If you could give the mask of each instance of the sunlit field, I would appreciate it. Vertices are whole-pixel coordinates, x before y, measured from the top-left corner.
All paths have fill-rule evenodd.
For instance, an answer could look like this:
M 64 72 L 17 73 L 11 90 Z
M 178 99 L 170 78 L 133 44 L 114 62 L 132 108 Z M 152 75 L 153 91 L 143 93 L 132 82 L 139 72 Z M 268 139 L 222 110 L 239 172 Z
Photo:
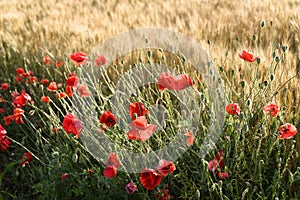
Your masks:
M 300 1 L 208 1 L 95 1 L 70 0 L 60 1 L 33 1 L 1 0 L 0 9 L 0 199 L 300 199 L 300 88 L 300 58 L 299 49 L 300 15 Z M 203 65 L 213 70 L 211 82 L 189 58 L 196 55 L 182 55 L 163 48 L 136 49 L 114 58 L 94 49 L 116 35 L 138 28 L 154 28 L 175 31 L 196 41 L 206 52 L 209 62 L 203 58 Z M 174 151 L 180 155 L 173 159 L 163 154 L 151 154 L 171 144 L 177 137 L 181 138 Z M 134 164 L 133 154 L 121 154 L 120 146 L 127 151 L 150 156 L 144 161 Z M 135 93 L 129 95 L 127 101 L 115 97 L 121 87 L 126 91 L 136 87 Z M 218 139 L 208 145 L 210 149 L 203 157 L 199 156 L 207 137 Z M 215 97 L 210 87 L 222 83 Z M 152 77 L 152 83 L 140 85 L 148 77 Z M 117 45 L 108 46 L 110 50 L 120 50 Z M 128 81 L 124 84 L 117 84 L 124 76 Z M 114 106 L 118 101 L 123 107 Z M 169 66 L 168 71 L 160 66 Z M 143 68 L 147 71 L 141 75 Z

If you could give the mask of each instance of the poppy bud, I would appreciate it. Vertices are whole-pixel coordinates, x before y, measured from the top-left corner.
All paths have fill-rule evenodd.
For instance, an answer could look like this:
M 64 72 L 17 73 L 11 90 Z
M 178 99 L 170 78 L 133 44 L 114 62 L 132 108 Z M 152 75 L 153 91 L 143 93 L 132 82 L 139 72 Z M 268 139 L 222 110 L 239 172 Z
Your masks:
M 264 19 L 262 22 L 261 20 L 261 27 L 263 28 L 265 24 L 265 23 Z

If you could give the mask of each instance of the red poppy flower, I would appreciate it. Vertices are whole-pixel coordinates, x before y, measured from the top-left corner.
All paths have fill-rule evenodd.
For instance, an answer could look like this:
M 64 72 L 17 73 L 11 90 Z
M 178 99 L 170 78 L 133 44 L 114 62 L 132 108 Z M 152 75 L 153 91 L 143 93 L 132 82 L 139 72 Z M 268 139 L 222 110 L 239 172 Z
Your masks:
M 18 75 L 15 77 L 15 82 L 18 83 L 22 83 L 23 81 L 23 77 Z
M 66 86 L 65 93 L 68 95 L 66 96 L 72 97 L 73 95 L 73 87 L 71 86 Z
M 57 90 L 58 88 L 57 83 L 55 82 L 51 82 L 47 88 L 48 91 L 52 92 Z
M 233 115 L 239 115 L 240 113 L 240 109 L 238 104 L 236 103 L 232 103 L 228 105 L 227 105 L 225 109 L 228 114 Z
M 162 179 L 162 177 L 157 171 L 153 169 L 148 169 L 146 168 L 142 170 L 140 176 L 140 180 L 143 186 L 148 190 L 152 190 L 157 186 L 159 185 Z
M 29 77 L 34 75 L 34 72 L 30 71 L 26 72 L 24 72 L 20 75 L 24 77 Z
M 268 115 L 270 114 L 271 116 L 276 117 L 278 114 L 279 110 L 280 110 L 278 105 L 274 102 L 273 102 L 269 104 L 264 107 L 263 108 L 263 112 Z
M 176 169 L 175 164 L 172 162 L 165 160 L 160 160 L 159 162 L 159 166 L 157 168 L 158 172 L 163 176 L 165 177 L 168 176 L 169 173 L 173 173 Z
M 78 138 L 80 137 L 80 133 L 82 130 L 82 122 L 78 119 L 71 113 L 70 113 L 66 115 L 63 121 L 63 122 L 62 126 L 65 131 L 69 134 L 71 133 L 75 135 L 77 139 Z
M 120 165 L 120 162 L 116 154 L 112 152 L 111 152 L 106 162 L 106 166 L 115 166 L 117 169 Z
M 9 140 L 6 136 L 6 132 L 7 133 L 5 129 L 3 128 L 1 124 L 0 125 L 0 147 L 2 151 L 3 152 L 4 152 L 9 148 L 10 144 L 11 144 Z
M 163 188 L 164 189 L 158 189 L 158 192 L 154 194 L 154 198 L 156 199 L 163 200 L 168 200 L 173 199 L 173 196 L 170 194 L 169 193 L 168 185 L 166 183 Z
M 239 57 L 249 62 L 254 62 L 258 58 L 260 57 L 254 57 L 254 55 L 252 53 L 248 52 L 245 50 L 243 50 L 239 55 Z
M 24 91 L 22 91 L 20 95 L 17 93 L 13 93 L 11 94 L 13 98 L 13 105 L 18 108 L 25 106 L 27 101 L 31 103 L 33 103 L 33 101 L 30 95 L 28 94 Z M 17 96 L 14 96 L 15 95 Z
M 4 123 L 6 126 L 10 124 L 14 119 L 14 115 L 8 115 L 10 116 L 5 116 L 4 119 Z
M 127 184 L 125 188 L 128 194 L 134 194 L 135 193 L 137 189 L 137 185 L 134 183 L 131 182 Z
M 3 90 L 7 90 L 9 88 L 9 84 L 7 83 L 2 83 L 1 86 L 2 91 Z
M 66 81 L 66 85 L 69 86 L 74 87 L 79 83 L 79 79 L 77 75 L 73 73 L 71 73 L 70 75 L 69 73 L 67 80 Z
M 63 62 L 61 61 L 56 61 L 55 64 L 56 67 L 60 67 L 63 66 Z
M 50 103 L 51 99 L 49 96 L 42 96 L 41 99 L 43 102 L 47 104 Z
M 114 178 L 117 174 L 117 168 L 114 166 L 110 166 L 106 167 L 107 168 L 103 171 L 103 175 L 108 178 Z
M 229 173 L 227 172 L 217 172 L 217 176 L 221 179 L 225 179 L 229 177 Z
M 55 98 L 64 98 L 68 95 L 66 93 L 60 92 L 61 93 L 56 93 L 55 96 Z
M 0 114 L 4 114 L 6 111 L 4 108 L 0 108 Z
M 279 127 L 280 133 L 282 133 L 278 136 L 279 138 L 280 139 L 289 139 L 293 137 L 295 134 L 296 136 L 297 131 L 296 127 L 293 125 L 289 123 L 287 123 Z
M 42 84 L 48 84 L 49 82 L 49 80 L 47 79 L 43 79 L 39 82 Z
M 149 139 L 151 135 L 155 132 L 157 127 L 156 125 L 148 124 L 147 119 L 144 117 L 146 116 L 141 116 L 137 118 L 131 123 L 131 128 L 127 133 L 127 135 L 130 140 L 134 140 L 145 141 Z
M 16 74 L 20 74 L 19 75 L 25 72 L 23 68 L 17 68 L 16 70 Z
M 2 97 L 0 97 L 0 103 L 6 103 L 8 101 Z
M 109 111 L 105 111 L 100 117 L 99 120 L 100 118 L 100 123 L 104 124 L 108 127 L 110 128 L 114 126 L 117 122 L 117 118 Z
M 95 65 L 99 66 L 104 65 L 105 65 L 106 61 L 106 58 L 102 55 L 98 55 L 96 59 L 94 61 Z
M 192 132 L 188 132 L 183 135 L 187 136 L 186 142 L 189 146 L 193 146 L 194 142 L 194 136 Z
M 181 75 L 175 77 L 171 75 L 167 72 L 163 72 L 165 73 L 161 73 L 158 79 L 158 86 L 159 90 L 163 90 L 166 88 L 170 90 L 183 90 L 188 87 L 193 85 L 193 81 L 192 80 L 189 76 L 185 74 L 181 74 Z
M 21 161 L 22 160 L 23 161 L 18 164 L 23 167 L 25 164 L 31 162 L 33 158 L 32 154 L 30 152 L 26 152 L 22 157 Z
M 88 171 L 88 174 L 92 174 L 93 172 L 93 170 L 92 169 L 88 169 L 87 173 Z
M 85 64 L 88 58 L 88 54 L 87 54 L 83 52 L 77 52 L 75 53 L 71 55 L 70 54 L 70 59 L 77 65 Z
M 143 116 L 149 113 L 148 112 L 148 111 L 141 102 L 136 102 L 134 103 L 130 103 L 130 108 L 129 112 L 130 116 L 132 119 L 133 120 L 137 119 L 136 118 L 136 117 Z
M 79 92 L 80 97 L 87 97 L 91 96 L 91 94 L 86 85 L 82 84 L 78 84 L 77 89 L 78 94 Z
M 42 60 L 45 65 L 48 64 L 50 65 L 52 63 L 51 59 L 49 55 L 45 55 L 43 58 L 43 60 Z
M 69 176 L 67 175 L 69 174 L 65 173 L 63 175 L 62 173 L 61 179 L 64 180 Z
M 224 163 L 223 150 L 220 150 L 216 156 L 215 159 L 211 160 L 208 164 L 208 170 L 212 172 L 218 171 L 217 170 L 218 168 L 222 168 L 221 169 L 224 167 Z
M 14 111 L 14 116 L 13 114 L 16 125 L 17 124 L 23 124 L 24 123 L 22 117 L 24 114 L 24 110 L 23 110 L 20 108 L 15 108 Z

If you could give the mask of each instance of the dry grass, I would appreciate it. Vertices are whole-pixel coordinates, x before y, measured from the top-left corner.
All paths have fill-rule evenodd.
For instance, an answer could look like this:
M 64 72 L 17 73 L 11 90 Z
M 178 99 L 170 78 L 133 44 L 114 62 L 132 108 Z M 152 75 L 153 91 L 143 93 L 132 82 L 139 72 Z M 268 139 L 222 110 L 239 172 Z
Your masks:
M 67 0 L 61 1 L 55 0 L 41 1 L 29 0 L 25 1 L 11 0 L 0 1 L 1 12 L 0 17 L 0 37 L 2 41 L 1 57 L 9 60 L 14 60 L 16 64 L 22 64 L 23 58 L 41 57 L 46 52 L 51 52 L 54 56 L 61 58 L 77 50 L 88 52 L 101 42 L 114 35 L 132 28 L 149 27 L 159 27 L 173 29 L 183 33 L 195 39 L 205 47 L 218 65 L 223 65 L 228 70 L 232 69 L 244 73 L 245 63 L 237 57 L 237 53 L 243 49 L 253 51 L 261 57 L 262 61 L 261 67 L 268 68 L 272 60 L 272 54 L 276 43 L 289 46 L 286 58 L 278 67 L 280 73 L 276 74 L 277 82 L 282 82 L 295 74 L 297 57 L 299 50 L 299 15 L 300 1 L 289 0 L 285 1 L 267 0 L 259 2 L 253 0 L 213 1 L 204 0 L 200 1 L 160 1 L 156 0 L 150 1 L 125 0 L 97 1 Z M 288 107 L 294 107 L 299 105 L 300 90 L 297 86 L 300 82 L 294 80 L 293 84 L 288 84 L 289 89 L 287 93 Z M 266 74 L 262 69 L 260 81 L 267 80 Z M 258 39 L 261 34 L 261 46 L 258 40 L 252 40 L 254 33 Z M 261 20 L 265 20 L 265 27 L 261 29 L 260 24 Z M 228 50 L 228 56 L 226 62 L 222 63 L 225 58 L 225 51 Z M 236 73 L 236 82 L 239 82 L 239 74 Z M 279 79 L 283 69 L 283 77 Z M 273 26 L 269 25 L 272 20 Z

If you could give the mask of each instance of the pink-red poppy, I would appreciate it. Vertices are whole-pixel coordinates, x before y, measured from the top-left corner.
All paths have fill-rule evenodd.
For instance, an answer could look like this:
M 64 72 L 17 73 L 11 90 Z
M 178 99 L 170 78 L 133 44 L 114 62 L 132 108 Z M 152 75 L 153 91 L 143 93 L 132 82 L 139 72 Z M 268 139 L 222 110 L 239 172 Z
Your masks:
M 61 98 L 62 99 L 66 97 L 67 95 L 67 94 L 63 92 L 58 92 L 60 93 L 55 93 L 55 95 L 54 95 L 56 99 Z
M 211 160 L 208 164 L 208 170 L 211 172 L 216 172 L 218 168 L 222 169 L 224 167 L 224 163 L 223 150 L 220 150 L 216 156 L 215 159 Z
M 51 92 L 56 91 L 57 91 L 58 87 L 57 83 L 55 82 L 51 82 L 47 88 L 47 90 Z
M 73 95 L 73 87 L 71 86 L 66 86 L 65 91 L 65 95 L 66 93 L 68 97 L 72 97 Z
M 260 57 L 254 57 L 253 53 L 248 52 L 245 50 L 243 50 L 240 54 L 239 52 L 239 57 L 246 61 L 251 62 L 253 62 L 259 58 Z
M 73 87 L 77 86 L 78 82 L 79 84 L 79 79 L 77 75 L 73 73 L 72 73 L 68 75 L 68 77 L 66 81 L 66 85 L 69 86 Z
M 67 173 L 63 173 L 61 176 L 61 179 L 64 180 L 68 177 L 68 174 Z
M 16 70 L 16 74 L 20 74 L 19 75 L 24 73 L 25 72 L 23 68 L 17 68 Z
M 43 96 L 41 97 L 41 101 L 42 101 L 47 104 L 49 104 L 51 102 L 51 98 L 48 96 Z
M 182 74 L 175 77 L 171 75 L 167 72 L 163 72 L 165 73 L 161 73 L 158 79 L 158 86 L 159 90 L 163 90 L 166 88 L 170 90 L 183 90 L 188 87 L 191 86 L 193 86 L 193 82 L 191 78 L 191 77 L 186 74 Z
M 135 183 L 131 182 L 127 184 L 125 188 L 128 194 L 134 194 L 135 193 L 137 189 L 137 185 Z
M 156 170 L 152 169 L 145 168 L 141 171 L 140 178 L 140 182 L 142 183 L 143 187 L 147 189 L 148 190 L 152 190 L 157 186 L 159 185 L 162 179 L 161 173 L 160 175 Z
M 103 172 L 103 175 L 108 178 L 114 178 L 117 174 L 117 168 L 114 166 L 108 166 L 108 168 L 107 166 Z
M 192 132 L 188 132 L 183 135 L 187 136 L 186 141 L 186 142 L 189 146 L 193 146 L 194 142 L 194 138 L 195 140 L 193 133 Z
M 297 130 L 295 126 L 289 123 L 287 123 L 285 124 L 280 126 L 279 128 L 280 132 L 279 139 L 289 139 L 296 135 L 297 134 Z
M 163 188 L 164 189 L 158 189 L 158 193 L 157 191 L 154 195 L 154 198 L 158 200 L 169 200 L 173 199 L 173 197 L 170 193 L 169 195 L 169 189 L 167 184 L 165 184 Z
M 49 80 L 47 79 L 43 79 L 39 82 L 42 84 L 46 84 L 44 85 L 49 84 Z
M 169 161 L 162 159 L 164 160 L 160 160 L 157 169 L 160 174 L 165 177 L 168 176 L 169 173 L 173 173 L 176 169 L 175 164 L 173 162 Z
M 143 116 L 148 114 L 149 113 L 147 109 L 144 106 L 142 102 L 137 102 L 133 103 L 130 103 L 130 109 L 129 111 L 130 117 L 133 119 L 131 120 L 135 120 L 137 116 L 138 117 Z
M 74 134 L 78 139 L 80 136 L 80 132 L 81 132 L 83 127 L 82 122 L 71 113 L 68 113 L 64 118 L 62 126 L 66 133 L 71 134 L 69 133 Z
M 43 58 L 43 60 L 42 60 L 45 65 L 49 65 L 53 63 L 52 62 L 51 59 L 49 55 L 45 55 Z
M 264 109 L 262 109 L 265 114 L 270 115 L 274 117 L 276 117 L 278 114 L 280 110 L 278 105 L 274 102 L 273 102 L 269 104 L 267 104 L 267 105 L 262 108 Z
M 225 179 L 229 177 L 229 173 L 227 172 L 217 172 L 217 176 L 221 179 Z
M 151 135 L 155 132 L 157 127 L 156 125 L 148 124 L 147 120 L 144 115 L 139 117 L 137 117 L 131 124 L 131 128 L 127 133 L 127 135 L 130 140 L 134 140 L 145 141 L 149 139 Z
M 9 148 L 9 147 L 11 143 L 7 137 L 6 138 L 6 133 L 7 133 L 5 129 L 3 128 L 1 124 L 0 125 L 0 147 L 3 153 L 4 152 Z
M 21 162 L 18 164 L 23 167 L 24 165 L 32 161 L 33 157 L 31 153 L 30 152 L 26 152 L 22 157 Z
M 108 178 L 112 178 L 116 176 L 117 174 L 117 169 L 120 165 L 120 162 L 116 154 L 115 153 L 111 152 L 106 162 L 106 167 L 104 171 L 103 172 L 104 176 L 106 176 Z
M 55 64 L 56 67 L 60 67 L 63 66 L 63 62 L 61 61 L 56 61 Z
M 232 104 L 228 104 L 225 109 L 228 114 L 233 115 L 239 115 L 240 113 L 240 109 L 238 104 L 236 103 L 230 103 Z
M 7 90 L 9 88 L 9 84 L 7 83 L 2 83 L 1 86 L 2 91 L 3 90 Z
M 76 65 L 80 66 L 79 65 L 85 64 L 88 58 L 88 54 L 87 54 L 83 52 L 77 52 L 75 53 L 71 55 L 70 54 L 70 58 Z
M 100 119 L 100 123 L 104 124 L 108 127 L 111 128 L 117 123 L 117 119 L 110 111 L 106 111 L 100 116 L 99 121 Z
M 78 84 L 77 88 L 77 92 L 78 92 L 80 97 L 87 97 L 91 96 L 91 94 L 86 85 L 84 84 Z
M 102 55 L 98 55 L 97 58 L 96 57 L 94 61 L 95 65 L 100 66 L 107 64 L 106 63 L 106 58 Z
M 28 94 L 24 91 L 22 91 L 21 94 L 15 93 L 10 94 L 12 95 L 12 97 L 13 105 L 18 108 L 20 108 L 26 105 L 27 102 L 33 103 L 33 101 L 30 95 Z

